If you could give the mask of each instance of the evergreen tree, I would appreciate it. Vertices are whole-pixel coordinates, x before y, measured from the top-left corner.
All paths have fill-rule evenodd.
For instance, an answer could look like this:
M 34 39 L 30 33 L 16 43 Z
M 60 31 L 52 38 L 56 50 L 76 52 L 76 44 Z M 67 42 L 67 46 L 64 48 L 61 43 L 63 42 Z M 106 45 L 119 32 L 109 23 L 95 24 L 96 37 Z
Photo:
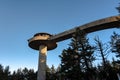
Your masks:
M 55 65 L 52 65 L 50 73 L 51 73 L 51 79 L 49 80 L 56 80 L 57 79 L 56 70 L 54 66 Z
M 115 53 L 116 53 L 116 57 L 120 58 L 120 35 L 115 32 L 114 31 L 112 36 L 111 34 L 111 39 L 110 43 L 112 48 L 111 51 Z
M 11 80 L 18 80 L 18 76 L 17 76 L 15 71 L 13 71 L 13 74 L 11 76 Z
M 9 66 L 6 66 L 4 70 L 4 77 L 3 75 L 4 79 L 5 80 L 9 80 L 10 75 Z
M 92 61 L 95 59 L 93 55 L 94 51 L 94 47 L 90 46 L 89 41 L 88 43 L 88 39 L 86 39 L 85 32 L 78 29 L 77 28 L 75 35 L 73 35 L 72 42 L 71 42 L 69 47 L 68 49 L 64 49 L 61 55 L 60 54 L 61 62 L 61 72 L 62 76 L 63 76 L 68 79 L 75 80 L 73 79 L 80 80 L 82 77 L 83 79 L 84 73 L 84 72 L 88 73 L 84 75 L 87 76 L 88 76 L 87 78 L 87 80 L 89 80 L 89 78 L 88 77 L 91 77 L 87 75 L 92 73 L 89 72 L 93 72 L 91 68 L 92 68 Z
M 29 70 L 25 67 L 22 71 L 22 76 L 23 74 L 24 79 L 28 79 L 28 74 Z
M 17 80 L 24 80 L 24 76 L 21 68 L 17 70 L 16 74 Z
M 31 70 L 28 70 L 27 79 L 25 80 L 37 80 L 37 74 L 33 69 L 29 69 Z
M 2 65 L 0 63 L 0 80 L 4 80 L 4 76 L 3 78 L 4 74 L 4 70 Z
M 54 80 L 58 79 L 57 74 L 57 72 L 53 64 L 51 68 L 50 69 L 47 65 L 46 73 L 46 77 L 47 75 L 46 80 Z
M 46 80 L 49 80 L 50 78 L 50 71 L 51 71 L 48 65 L 46 65 Z
M 80 64 L 80 60 L 76 58 L 78 58 L 78 56 L 76 52 L 74 52 L 70 47 L 66 50 L 63 50 L 63 52 L 61 56 L 60 54 L 61 62 L 61 74 L 62 78 L 73 79 L 71 80 L 75 79 L 79 80 L 80 78 L 80 74 L 83 74 L 81 73 Z
M 0 63 L 0 80 L 9 80 L 11 76 L 10 75 L 9 66 L 7 66 L 4 68 Z
M 101 42 L 98 36 L 96 39 L 95 37 L 96 49 L 96 54 L 100 57 L 102 58 L 103 67 L 107 66 L 106 65 L 107 58 L 109 53 L 108 54 L 109 50 L 109 46 L 107 44 L 103 44 L 102 41 Z

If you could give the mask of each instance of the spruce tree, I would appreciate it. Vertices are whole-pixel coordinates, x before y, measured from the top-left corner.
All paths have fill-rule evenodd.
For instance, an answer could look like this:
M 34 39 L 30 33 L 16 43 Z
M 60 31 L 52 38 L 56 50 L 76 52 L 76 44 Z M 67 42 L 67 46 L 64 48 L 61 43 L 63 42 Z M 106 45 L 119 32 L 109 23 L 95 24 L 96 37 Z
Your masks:
M 112 48 L 111 51 L 114 53 L 116 53 L 116 58 L 117 56 L 120 60 L 120 35 L 115 32 L 114 31 L 112 36 L 111 34 L 111 39 L 110 43 Z
M 109 52 L 109 48 L 108 44 L 104 43 L 102 43 L 102 42 L 99 38 L 100 37 L 95 38 L 96 48 L 96 54 L 100 57 L 102 58 L 102 62 L 104 69 L 107 63 L 107 58 L 109 53 L 107 52 Z
M 88 76 L 87 79 L 88 80 L 89 80 L 88 75 L 92 74 L 89 72 L 94 72 L 90 70 L 92 70 L 92 61 L 95 59 L 93 55 L 94 51 L 94 47 L 89 44 L 88 39 L 86 39 L 86 35 L 84 31 L 77 29 L 76 28 L 76 33 L 74 34 L 71 42 L 69 48 L 63 50 L 62 54 L 60 55 L 61 61 L 61 72 L 65 78 L 73 80 L 80 80 L 82 78 L 86 78 L 82 76 Z

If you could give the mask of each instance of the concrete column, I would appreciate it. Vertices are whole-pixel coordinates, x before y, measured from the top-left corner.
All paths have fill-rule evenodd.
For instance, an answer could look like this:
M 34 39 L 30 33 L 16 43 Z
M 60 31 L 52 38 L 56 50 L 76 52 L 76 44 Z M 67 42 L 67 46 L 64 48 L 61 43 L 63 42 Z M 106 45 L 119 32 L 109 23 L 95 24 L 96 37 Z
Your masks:
M 39 50 L 39 58 L 38 63 L 39 61 L 38 65 L 38 69 L 37 80 L 46 80 L 46 62 L 47 50 L 47 46 L 43 45 L 40 45 Z

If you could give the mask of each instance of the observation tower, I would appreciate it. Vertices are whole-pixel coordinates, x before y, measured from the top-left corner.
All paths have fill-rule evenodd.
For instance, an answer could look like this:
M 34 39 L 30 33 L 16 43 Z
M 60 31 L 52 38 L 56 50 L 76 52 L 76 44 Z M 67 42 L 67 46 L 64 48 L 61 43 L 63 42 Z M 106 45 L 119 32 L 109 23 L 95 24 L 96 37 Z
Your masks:
M 56 42 L 47 40 L 53 35 L 51 35 L 47 33 L 38 33 L 36 34 L 32 37 L 32 38 L 28 40 L 29 44 L 29 48 L 30 46 L 31 48 L 39 51 L 39 56 L 38 65 L 38 69 L 37 80 L 46 80 L 46 64 L 47 50 L 51 50 L 56 48 L 57 46 Z

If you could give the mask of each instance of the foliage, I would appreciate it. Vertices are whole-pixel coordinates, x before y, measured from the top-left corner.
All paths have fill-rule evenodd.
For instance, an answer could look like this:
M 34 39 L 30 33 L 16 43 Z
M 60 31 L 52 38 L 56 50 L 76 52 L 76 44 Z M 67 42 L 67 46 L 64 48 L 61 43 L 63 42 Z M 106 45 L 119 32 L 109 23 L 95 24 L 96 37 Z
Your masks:
M 111 51 L 115 53 L 116 53 L 116 57 L 120 58 L 120 35 L 114 32 L 113 31 L 113 35 L 111 35 L 111 42 L 110 43 L 112 48 Z
M 12 71 L 14 72 L 9 71 L 9 66 L 7 66 L 4 68 L 0 63 L 0 80 L 37 80 L 37 72 L 36 72 L 32 69 L 27 69 L 26 67 L 23 69 L 19 68 L 21 69 L 17 69 L 17 71 Z M 53 64 L 51 68 L 50 69 L 47 65 L 46 74 L 46 80 L 54 80 L 58 79 L 56 72 L 57 72 Z
M 92 61 L 95 59 L 93 55 L 94 51 L 94 47 L 89 44 L 88 39 L 86 39 L 85 32 L 78 29 L 77 28 L 75 35 L 73 35 L 72 42 L 70 43 L 70 47 L 66 49 L 65 48 L 60 56 L 61 60 L 61 72 L 62 76 L 68 79 L 75 80 L 73 79 L 80 80 L 82 78 L 84 77 L 82 76 L 86 76 L 91 77 L 87 74 L 91 73 L 89 72 L 92 71 Z M 83 73 L 86 72 L 86 74 Z
M 56 80 L 57 79 L 56 70 L 53 64 L 51 68 L 50 69 L 47 65 L 47 71 L 46 69 L 47 73 L 46 77 L 47 75 L 46 79 L 47 78 L 46 80 Z
M 95 38 L 96 48 L 96 54 L 100 57 L 102 58 L 102 62 L 104 67 L 106 66 L 106 63 L 109 52 L 109 47 L 110 49 L 109 45 L 101 43 L 103 42 L 101 41 L 100 41 L 99 37 L 97 37 Z M 96 55 L 96 57 L 97 57 L 97 56 Z

